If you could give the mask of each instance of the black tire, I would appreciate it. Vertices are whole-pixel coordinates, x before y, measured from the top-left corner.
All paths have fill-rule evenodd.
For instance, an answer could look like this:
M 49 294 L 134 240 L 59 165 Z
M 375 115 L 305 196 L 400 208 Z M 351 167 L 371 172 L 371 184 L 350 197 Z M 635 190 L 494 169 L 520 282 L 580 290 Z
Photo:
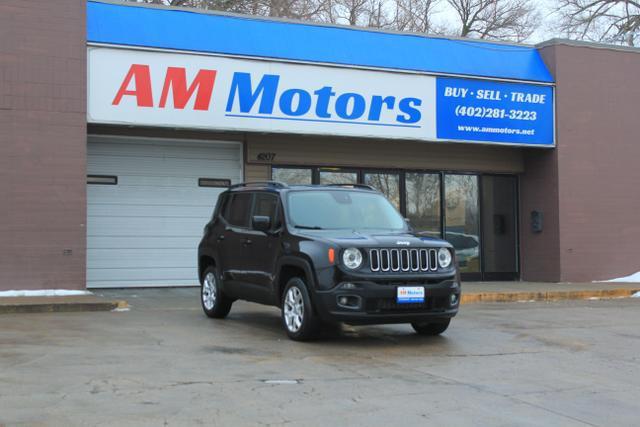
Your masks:
M 411 324 L 416 333 L 420 335 L 430 336 L 434 336 L 439 335 L 446 331 L 450 323 L 451 319 L 450 318 L 428 323 L 426 322 L 417 322 Z
M 225 318 L 228 314 L 231 308 L 233 300 L 224 295 L 219 288 L 219 277 L 217 270 L 214 266 L 210 266 L 204 272 L 201 285 L 200 300 L 204 313 L 211 318 Z M 211 292 L 211 284 L 215 291 L 212 298 L 210 298 L 208 292 Z
M 295 278 L 289 279 L 282 295 L 281 305 L 282 309 L 281 313 L 281 317 L 284 328 L 289 338 L 296 341 L 307 341 L 315 339 L 318 337 L 321 324 L 316 314 L 310 298 L 308 290 L 304 281 L 300 278 Z M 299 322 L 293 322 L 291 316 L 296 317 L 301 314 Z M 299 304 L 291 304 L 296 302 L 297 300 Z M 301 305 L 302 311 L 299 310 Z

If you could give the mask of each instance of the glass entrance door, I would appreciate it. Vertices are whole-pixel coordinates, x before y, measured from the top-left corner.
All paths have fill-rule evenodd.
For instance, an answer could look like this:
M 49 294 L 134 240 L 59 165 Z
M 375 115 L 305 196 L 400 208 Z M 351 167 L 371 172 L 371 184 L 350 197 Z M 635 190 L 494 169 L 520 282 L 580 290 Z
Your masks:
M 463 280 L 482 280 L 480 250 L 481 246 L 480 233 L 479 190 L 478 175 L 444 174 L 444 188 L 445 192 L 444 203 L 444 217 L 445 229 L 444 238 L 454 246 L 458 263 Z
M 517 180 L 514 176 L 483 175 L 482 180 L 482 199 L 481 203 L 482 219 L 483 280 L 515 280 L 518 276 L 517 235 Z

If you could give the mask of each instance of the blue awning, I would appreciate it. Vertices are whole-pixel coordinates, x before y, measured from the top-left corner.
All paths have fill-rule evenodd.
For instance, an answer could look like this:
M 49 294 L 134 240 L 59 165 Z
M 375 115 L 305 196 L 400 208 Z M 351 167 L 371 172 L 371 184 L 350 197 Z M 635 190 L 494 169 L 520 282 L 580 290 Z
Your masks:
M 286 22 L 255 17 L 233 16 L 192 11 L 89 1 L 87 7 L 87 38 L 88 42 L 267 58 L 415 71 L 428 73 L 486 77 L 550 83 L 554 80 L 535 47 L 467 40 L 436 38 L 417 35 L 374 31 L 365 29 Z

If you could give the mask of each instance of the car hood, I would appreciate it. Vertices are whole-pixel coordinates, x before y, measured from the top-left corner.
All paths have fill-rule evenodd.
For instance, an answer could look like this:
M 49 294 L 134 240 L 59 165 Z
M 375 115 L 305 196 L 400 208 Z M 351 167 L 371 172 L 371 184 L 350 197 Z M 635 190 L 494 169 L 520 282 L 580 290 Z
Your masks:
M 399 248 L 420 247 L 452 247 L 449 243 L 443 240 L 425 236 L 421 236 L 410 232 L 395 232 L 367 230 L 368 231 L 356 230 L 300 230 L 297 234 L 309 237 L 315 239 L 322 239 L 338 245 L 342 247 L 386 247 L 391 248 L 395 247 Z

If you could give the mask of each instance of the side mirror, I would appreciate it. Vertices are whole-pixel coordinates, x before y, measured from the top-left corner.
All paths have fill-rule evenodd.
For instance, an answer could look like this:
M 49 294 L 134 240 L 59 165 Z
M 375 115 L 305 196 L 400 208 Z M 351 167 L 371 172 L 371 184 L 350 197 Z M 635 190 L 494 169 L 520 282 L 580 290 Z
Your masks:
M 257 215 L 252 217 L 252 227 L 253 229 L 258 231 L 267 232 L 270 230 L 271 224 L 270 217 L 266 216 L 263 216 Z

